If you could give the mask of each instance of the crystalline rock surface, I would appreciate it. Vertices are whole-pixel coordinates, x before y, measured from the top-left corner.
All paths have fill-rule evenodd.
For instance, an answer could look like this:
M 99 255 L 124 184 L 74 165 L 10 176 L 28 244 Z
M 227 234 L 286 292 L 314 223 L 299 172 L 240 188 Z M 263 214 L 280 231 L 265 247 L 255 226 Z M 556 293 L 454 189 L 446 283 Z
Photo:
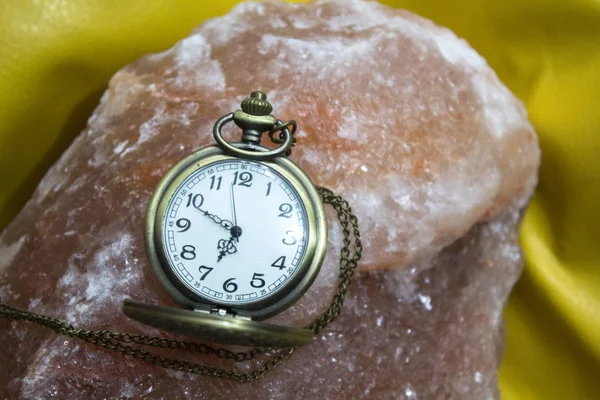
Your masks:
M 0 320 L 0 398 L 182 398 L 429 399 L 498 399 L 497 370 L 502 354 L 502 309 L 524 263 L 517 237 L 522 214 L 535 186 L 540 155 L 536 136 L 523 107 L 475 51 L 449 31 L 410 13 L 363 1 L 323 1 L 310 4 L 243 3 L 226 16 L 208 21 L 168 51 L 147 56 L 117 72 L 84 131 L 45 176 L 30 201 L 0 236 L 0 298 L 8 304 L 65 320 L 79 327 L 175 337 L 127 319 L 120 311 L 123 299 L 177 307 L 152 273 L 143 248 L 143 217 L 149 197 L 160 178 L 174 163 L 195 150 L 212 143 L 212 125 L 218 117 L 238 108 L 240 100 L 254 90 L 266 91 L 278 117 L 299 121 L 298 143 L 292 157 L 314 181 L 346 197 L 359 219 L 365 251 L 360 270 L 352 284 L 341 317 L 264 379 L 247 384 L 171 371 L 63 336 L 29 323 Z M 274 319 L 279 323 L 298 326 L 308 324 L 329 304 L 336 282 L 342 230 L 331 212 L 329 250 L 319 277 L 301 301 Z M 232 362 L 170 350 L 167 355 L 232 368 Z M 256 365 L 251 362 L 237 366 L 243 372 Z

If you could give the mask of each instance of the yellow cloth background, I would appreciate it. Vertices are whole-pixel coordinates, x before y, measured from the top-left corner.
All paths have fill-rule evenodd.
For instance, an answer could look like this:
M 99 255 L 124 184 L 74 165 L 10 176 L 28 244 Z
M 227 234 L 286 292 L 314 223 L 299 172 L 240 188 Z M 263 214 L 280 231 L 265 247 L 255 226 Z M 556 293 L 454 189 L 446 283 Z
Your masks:
M 408 9 L 449 27 L 466 39 L 486 58 L 502 79 L 526 104 L 532 121 L 539 133 L 543 154 L 539 188 L 524 222 L 522 238 L 527 257 L 527 268 L 511 297 L 506 313 L 507 327 L 507 348 L 500 375 L 500 387 L 506 400 L 553 399 L 600 399 L 600 120 L 600 2 L 591 0 L 387 0 L 387 4 Z M 125 64 L 146 53 L 166 49 L 206 18 L 226 13 L 238 1 L 128 0 L 1 0 L 0 5 L 0 228 L 6 225 L 22 206 L 45 171 L 83 128 L 110 76 Z

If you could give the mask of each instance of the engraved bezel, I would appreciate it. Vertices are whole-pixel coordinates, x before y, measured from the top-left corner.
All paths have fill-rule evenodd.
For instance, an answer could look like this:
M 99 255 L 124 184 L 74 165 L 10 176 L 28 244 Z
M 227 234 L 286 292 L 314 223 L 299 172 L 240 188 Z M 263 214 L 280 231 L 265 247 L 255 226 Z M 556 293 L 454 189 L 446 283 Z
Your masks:
M 250 160 L 273 169 L 293 186 L 305 208 L 308 228 L 305 254 L 293 275 L 276 293 L 252 302 L 233 306 L 229 303 L 220 303 L 213 299 L 205 297 L 189 289 L 171 269 L 165 250 L 166 246 L 163 239 L 165 213 L 170 200 L 181 183 L 194 172 L 216 162 L 245 159 L 225 154 L 219 146 L 211 146 L 193 153 L 179 162 L 169 170 L 159 183 L 152 196 L 147 210 L 145 235 L 147 252 L 153 271 L 166 290 L 182 305 L 192 309 L 210 311 L 214 306 L 226 308 L 234 313 L 260 320 L 276 315 L 297 301 L 311 285 L 319 271 L 325 255 L 327 243 L 327 224 L 323 204 L 312 182 L 296 164 L 286 158 L 279 157 L 269 161 Z M 258 149 L 255 144 L 252 149 L 262 150 L 267 148 Z

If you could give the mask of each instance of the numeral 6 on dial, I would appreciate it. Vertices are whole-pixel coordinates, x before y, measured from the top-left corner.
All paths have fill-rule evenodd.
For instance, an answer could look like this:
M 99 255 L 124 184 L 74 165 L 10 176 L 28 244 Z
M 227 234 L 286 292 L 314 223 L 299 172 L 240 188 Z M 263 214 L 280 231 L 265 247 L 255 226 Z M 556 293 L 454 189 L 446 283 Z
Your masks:
M 230 278 L 224 282 L 223 287 L 224 290 L 229 293 L 232 293 L 238 290 L 238 286 L 237 284 L 233 282 L 236 278 Z

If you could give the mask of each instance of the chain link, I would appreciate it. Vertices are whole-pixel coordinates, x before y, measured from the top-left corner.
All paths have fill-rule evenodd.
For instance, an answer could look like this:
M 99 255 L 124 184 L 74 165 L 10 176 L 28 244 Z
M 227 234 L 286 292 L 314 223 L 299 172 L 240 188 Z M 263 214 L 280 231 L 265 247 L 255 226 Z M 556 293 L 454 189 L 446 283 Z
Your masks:
M 214 348 L 205 344 L 172 340 L 164 338 L 125 333 L 116 333 L 109 330 L 94 331 L 76 328 L 56 318 L 39 315 L 0 303 L 0 318 L 18 321 L 29 321 L 54 330 L 56 333 L 83 340 L 89 343 L 166 368 L 201 375 L 231 379 L 241 383 L 256 381 L 279 365 L 293 354 L 295 348 L 279 350 L 264 348 L 257 348 L 242 352 L 235 352 L 222 348 Z M 338 287 L 329 308 L 324 314 L 306 328 L 317 334 L 330 323 L 341 313 L 345 297 L 352 277 L 362 254 L 362 248 L 357 218 L 352 212 L 348 202 L 328 189 L 321 187 L 317 187 L 318 192 L 324 203 L 329 204 L 336 210 L 343 234 L 343 246 L 340 253 L 340 271 Z M 165 357 L 131 346 L 132 343 L 152 347 L 172 349 L 214 356 L 236 362 L 245 362 L 269 354 L 267 358 L 253 370 L 247 373 L 239 373 L 232 369 L 223 369 Z
M 283 123 L 281 120 L 277 120 L 275 125 L 269 130 L 268 135 L 273 144 L 282 144 L 285 142 L 283 132 L 283 130 L 289 129 L 291 126 L 291 131 L 289 131 L 292 138 L 292 143 L 290 149 L 283 154 L 288 157 L 292 154 L 292 149 L 295 145 L 297 140 L 295 134 L 297 129 L 297 125 L 295 120 L 289 120 Z M 280 133 L 276 136 L 275 135 L 276 133 Z

